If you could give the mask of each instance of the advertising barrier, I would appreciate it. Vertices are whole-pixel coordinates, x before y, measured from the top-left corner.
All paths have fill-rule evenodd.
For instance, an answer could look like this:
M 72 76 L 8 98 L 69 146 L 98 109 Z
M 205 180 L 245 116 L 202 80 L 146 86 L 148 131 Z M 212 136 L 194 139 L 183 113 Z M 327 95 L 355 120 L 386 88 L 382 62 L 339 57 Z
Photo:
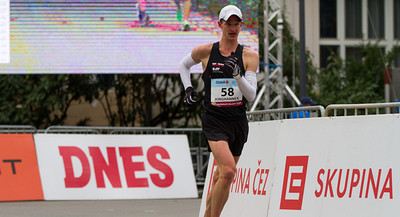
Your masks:
M 249 125 L 250 129 L 248 141 L 245 145 L 245 148 L 239 161 L 237 167 L 237 172 L 230 189 L 230 194 L 227 206 L 223 211 L 223 216 L 266 216 L 267 210 L 266 204 L 268 204 L 270 199 L 271 181 L 268 181 L 273 177 L 271 177 L 276 149 L 275 145 L 262 145 L 261 141 L 272 144 L 276 144 L 278 137 L 270 137 L 266 139 L 262 136 L 267 134 L 266 133 L 273 135 L 279 133 L 280 122 L 272 121 L 266 122 L 250 122 Z M 208 165 L 207 175 L 203 192 L 201 207 L 199 216 L 203 217 L 205 206 L 205 201 L 211 189 L 212 182 L 211 182 L 213 173 L 216 167 L 212 154 L 210 154 L 209 167 Z M 251 211 L 251 215 L 249 215 L 249 211 Z
M 197 191 L 187 139 L 186 135 L 90 135 L 36 134 L 34 137 L 39 161 L 39 165 L 45 200 L 75 200 L 98 199 L 128 199 L 161 198 L 197 198 Z
M 43 200 L 43 192 L 39 172 L 33 137 L 31 134 L 0 134 L 0 201 L 36 200 Z
M 241 216 L 306 217 L 363 216 L 370 217 L 399 216 L 400 190 L 400 139 L 400 115 L 375 115 L 371 116 L 337 117 L 333 118 L 316 118 L 258 122 L 250 123 L 250 133 L 241 158 L 238 163 L 236 176 L 230 188 L 230 196 L 221 215 L 232 217 Z M 213 158 L 210 159 L 199 217 L 203 216 L 205 208 L 205 201 L 212 187 L 210 182 L 215 166 Z

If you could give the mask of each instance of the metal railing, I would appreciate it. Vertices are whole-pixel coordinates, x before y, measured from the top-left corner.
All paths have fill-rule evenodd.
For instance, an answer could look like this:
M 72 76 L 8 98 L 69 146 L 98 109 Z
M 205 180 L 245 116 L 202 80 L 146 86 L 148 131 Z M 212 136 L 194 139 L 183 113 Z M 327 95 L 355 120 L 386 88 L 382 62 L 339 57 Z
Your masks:
M 324 107 L 320 106 L 307 106 L 305 107 L 283 108 L 279 109 L 275 109 L 263 110 L 247 112 L 247 116 L 249 121 L 261 121 L 276 120 L 289 119 L 293 118 L 295 113 L 299 114 L 301 112 L 309 112 L 311 118 L 312 117 L 321 117 L 324 115 L 325 111 Z
M 165 132 L 163 128 L 159 127 L 113 127 L 79 126 L 50 126 L 44 130 L 44 133 L 65 134 L 77 133 L 78 134 L 165 134 Z
M 204 181 L 205 181 L 208 163 L 209 153 L 207 141 L 204 136 L 201 128 L 164 128 L 165 132 L 168 134 L 186 134 L 190 145 L 190 150 L 193 164 L 193 168 L 195 173 L 195 178 L 198 185 L 204 185 Z
M 400 106 L 400 102 L 393 102 L 391 103 L 377 103 L 355 104 L 335 104 L 327 106 L 326 111 L 325 109 L 324 117 L 337 116 L 346 116 L 353 115 L 355 116 L 360 115 L 381 114 L 389 113 L 391 111 L 387 111 L 391 108 L 396 108 L 397 111 L 394 113 L 399 113 L 398 109 Z
M 35 127 L 28 125 L 0 125 L 0 133 L 5 134 L 11 134 L 15 133 L 18 134 L 29 133 L 33 133 L 37 132 L 37 129 Z

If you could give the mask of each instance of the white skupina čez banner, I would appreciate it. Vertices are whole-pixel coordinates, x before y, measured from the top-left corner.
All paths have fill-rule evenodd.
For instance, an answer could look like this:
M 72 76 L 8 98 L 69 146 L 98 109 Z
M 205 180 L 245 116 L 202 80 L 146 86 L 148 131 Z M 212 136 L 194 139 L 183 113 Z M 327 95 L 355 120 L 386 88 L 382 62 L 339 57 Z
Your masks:
M 34 134 L 39 166 L 45 200 L 74 200 L 97 199 L 127 199 L 162 198 L 197 198 L 197 191 L 187 137 L 183 135 L 74 135 Z
M 222 217 L 254 216 L 265 217 L 331 217 L 342 216 L 385 217 L 400 216 L 400 210 L 398 205 L 400 201 L 400 115 L 375 115 L 371 116 L 337 117 L 333 118 L 314 118 L 259 122 L 250 122 L 250 133 L 241 158 L 238 163 L 236 176 L 230 188 L 230 196 L 222 213 Z M 205 201 L 212 187 L 210 182 L 215 166 L 211 157 L 209 164 L 199 217 L 203 216 L 205 208 Z

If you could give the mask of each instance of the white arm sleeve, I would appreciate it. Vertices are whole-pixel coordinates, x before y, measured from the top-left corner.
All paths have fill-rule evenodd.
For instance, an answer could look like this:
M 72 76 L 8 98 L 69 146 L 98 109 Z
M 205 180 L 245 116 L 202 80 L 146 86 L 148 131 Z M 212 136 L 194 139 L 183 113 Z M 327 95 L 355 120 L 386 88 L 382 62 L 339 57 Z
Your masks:
M 192 57 L 191 54 L 189 54 L 183 58 L 179 65 L 179 71 L 182 82 L 184 86 L 185 91 L 187 87 L 192 86 L 190 76 L 190 68 L 198 63 L 195 62 Z
M 245 98 L 250 102 L 254 100 L 256 96 L 257 85 L 257 81 L 256 72 L 250 71 L 246 71 L 245 76 L 240 78 L 236 80 L 238 85 L 239 89 Z

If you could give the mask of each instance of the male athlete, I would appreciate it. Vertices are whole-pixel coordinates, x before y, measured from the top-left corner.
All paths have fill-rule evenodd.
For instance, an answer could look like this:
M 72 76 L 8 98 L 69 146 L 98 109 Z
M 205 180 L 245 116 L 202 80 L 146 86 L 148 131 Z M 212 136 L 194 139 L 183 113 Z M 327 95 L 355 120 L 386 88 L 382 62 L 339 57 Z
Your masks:
M 213 185 L 212 189 L 206 201 L 206 206 L 205 217 L 219 217 L 229 196 L 229 187 L 233 180 L 236 173 L 236 166 L 242 151 L 244 144 L 247 140 L 248 132 L 248 121 L 246 115 L 246 102 L 255 100 L 257 84 L 256 73 L 259 62 L 258 54 L 254 51 L 248 48 L 241 46 L 238 42 L 238 36 L 241 30 L 243 20 L 241 10 L 232 4 L 220 9 L 218 25 L 222 31 L 222 36 L 219 42 L 199 45 L 194 48 L 190 54 L 183 58 L 180 64 L 180 74 L 185 90 L 185 103 L 190 105 L 196 103 L 197 94 L 192 86 L 190 78 L 190 68 L 198 63 L 202 62 L 205 97 L 203 104 L 205 111 L 202 117 L 202 128 L 217 165 L 217 168 L 214 174 Z

